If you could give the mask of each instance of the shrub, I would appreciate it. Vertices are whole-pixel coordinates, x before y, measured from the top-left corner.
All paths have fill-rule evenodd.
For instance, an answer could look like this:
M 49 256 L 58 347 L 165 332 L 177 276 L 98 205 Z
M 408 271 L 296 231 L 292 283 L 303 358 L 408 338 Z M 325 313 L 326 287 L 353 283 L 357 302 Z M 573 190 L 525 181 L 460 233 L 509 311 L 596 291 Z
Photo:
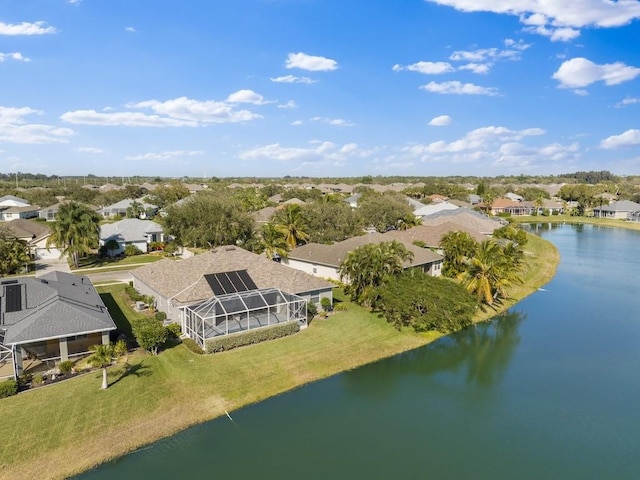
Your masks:
M 169 339 L 170 338 L 179 338 L 181 335 L 181 328 L 179 324 L 177 323 L 170 323 L 165 327 L 167 331 Z
M 158 348 L 167 340 L 167 332 L 162 323 L 151 317 L 145 317 L 134 320 L 132 323 L 132 329 L 135 339 L 139 346 L 155 355 L 158 353 Z
M 43 384 L 44 383 L 44 379 L 43 375 L 38 373 L 38 374 L 33 375 L 32 382 L 33 385 L 35 386 L 39 386 Z
M 70 360 L 68 360 L 60 363 L 58 367 L 61 374 L 65 375 L 70 374 L 74 365 L 74 362 Z
M 12 379 L 0 382 L 0 398 L 3 398 L 15 395 L 18 391 L 18 382 Z
M 142 254 L 143 252 L 137 247 L 134 245 L 130 244 L 125 246 L 124 251 L 124 255 L 127 256 L 134 256 Z
M 341 303 L 337 303 L 339 304 L 334 305 L 334 310 L 337 311 L 347 311 L 349 308 L 347 304 Z
M 154 318 L 159 321 L 162 322 L 166 320 L 167 319 L 167 315 L 165 312 L 159 311 L 155 313 Z
M 138 292 L 137 291 L 133 286 L 126 286 L 125 289 L 126 294 L 129 296 L 132 301 L 144 301 L 145 297 Z
M 121 339 L 117 341 L 114 345 L 113 350 L 115 356 L 118 357 L 126 355 L 128 351 L 127 346 L 125 341 Z
M 192 339 L 187 337 L 188 338 L 183 339 L 182 344 L 186 347 L 191 351 L 197 354 L 203 354 L 205 353 L 203 349 Z
M 333 310 L 333 308 L 331 300 L 327 297 L 322 297 L 320 303 L 324 311 L 328 312 Z
M 213 353 L 231 349 L 247 345 L 258 343 L 283 337 L 298 332 L 300 328 L 295 320 L 284 323 L 251 331 L 234 334 L 206 340 L 206 349 L 207 353 Z
M 308 319 L 312 319 L 317 313 L 317 306 L 313 303 L 309 301 L 308 303 L 307 301 L 307 315 Z
M 32 380 L 32 374 L 30 373 L 24 373 L 23 375 L 19 377 L 17 381 L 18 385 L 19 386 L 23 386 L 31 382 Z

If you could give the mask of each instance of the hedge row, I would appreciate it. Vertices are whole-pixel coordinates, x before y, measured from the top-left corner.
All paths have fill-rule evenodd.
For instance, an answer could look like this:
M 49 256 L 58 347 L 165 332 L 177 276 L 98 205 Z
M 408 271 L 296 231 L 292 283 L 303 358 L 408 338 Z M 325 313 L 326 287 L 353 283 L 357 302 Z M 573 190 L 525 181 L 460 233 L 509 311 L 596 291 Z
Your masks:
M 0 398 L 8 397 L 14 395 L 18 392 L 18 382 L 12 379 L 0 382 Z
M 296 321 L 292 321 L 272 326 L 249 331 L 206 340 L 206 353 L 212 353 L 219 352 L 251 344 L 259 343 L 265 341 L 279 338 L 293 334 L 299 331 L 300 327 Z

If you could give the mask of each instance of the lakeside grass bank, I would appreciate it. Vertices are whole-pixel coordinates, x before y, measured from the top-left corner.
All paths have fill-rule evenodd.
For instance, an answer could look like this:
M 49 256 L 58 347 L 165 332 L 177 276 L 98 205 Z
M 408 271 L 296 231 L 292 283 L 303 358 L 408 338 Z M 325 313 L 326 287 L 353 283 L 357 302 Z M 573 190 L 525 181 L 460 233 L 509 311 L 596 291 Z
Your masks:
M 625 220 L 619 219 L 600 218 L 563 215 L 552 215 L 548 216 L 516 216 L 510 217 L 517 223 L 550 223 L 555 224 L 559 223 L 574 224 L 588 224 L 606 227 L 610 227 L 623 228 L 633 230 L 640 230 L 640 222 L 630 222 Z
M 5 436 L 0 444 L 0 478 L 64 478 L 131 451 L 143 445 L 242 407 L 282 393 L 308 383 L 428 344 L 441 335 L 437 334 L 420 335 L 409 330 L 398 332 L 382 318 L 349 302 L 340 292 L 336 295 L 348 307 L 347 311 L 335 313 L 325 320 L 317 319 L 305 330 L 293 336 L 214 355 L 196 355 L 180 345 L 165 350 L 158 357 L 138 353 L 129 356 L 129 366 L 119 364 L 109 369 L 110 389 L 100 391 L 100 372 L 0 400 L 0 411 L 3 415 Z M 530 234 L 524 285 L 510 292 L 512 298 L 498 309 L 490 309 L 478 315 L 475 320 L 482 321 L 503 311 L 552 279 L 559 260 L 557 249 L 551 243 Z M 99 288 L 118 323 L 137 314 L 130 310 L 124 295 L 124 285 L 112 285 Z

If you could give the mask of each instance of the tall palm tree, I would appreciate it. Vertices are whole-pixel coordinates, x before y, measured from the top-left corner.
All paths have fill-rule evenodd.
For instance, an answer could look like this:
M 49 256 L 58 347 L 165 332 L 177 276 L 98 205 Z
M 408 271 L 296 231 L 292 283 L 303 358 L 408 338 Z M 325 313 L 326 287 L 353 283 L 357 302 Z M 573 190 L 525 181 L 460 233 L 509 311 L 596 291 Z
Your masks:
M 74 202 L 70 202 L 61 206 L 56 217 L 56 221 L 52 228 L 52 233 L 47 240 L 47 247 L 54 245 L 60 249 L 63 255 L 67 254 L 71 256 L 75 267 L 79 267 L 79 258 L 88 253 L 98 245 L 100 232 L 100 216 L 92 209 L 85 205 Z
M 113 345 L 100 345 L 94 345 L 89 348 L 93 353 L 87 360 L 91 365 L 97 368 L 102 368 L 103 376 L 101 389 L 108 389 L 107 367 L 111 365 L 114 355 Z
M 468 233 L 460 231 L 454 231 L 446 234 L 441 238 L 440 246 L 443 250 L 444 256 L 443 274 L 448 277 L 455 277 L 464 271 L 466 267 L 468 259 L 474 256 L 479 245 Z
M 363 245 L 349 252 L 339 268 L 340 279 L 348 284 L 346 290 L 354 301 L 360 304 L 370 306 L 375 303 L 374 293 L 376 288 L 382 284 L 387 278 L 392 278 L 401 273 L 404 267 L 404 262 L 412 258 L 413 254 L 397 241 Z
M 278 255 L 283 258 L 286 258 L 288 251 L 288 246 L 282 234 L 277 230 L 276 226 L 270 223 L 266 223 L 263 227 L 260 233 L 260 242 L 268 259 L 274 259 Z
M 285 241 L 289 249 L 290 250 L 301 244 L 305 243 L 309 240 L 310 235 L 304 231 L 306 228 L 305 222 L 302 213 L 302 208 L 296 204 L 290 204 L 283 209 L 281 214 L 277 215 L 275 226 L 275 229 L 285 237 Z

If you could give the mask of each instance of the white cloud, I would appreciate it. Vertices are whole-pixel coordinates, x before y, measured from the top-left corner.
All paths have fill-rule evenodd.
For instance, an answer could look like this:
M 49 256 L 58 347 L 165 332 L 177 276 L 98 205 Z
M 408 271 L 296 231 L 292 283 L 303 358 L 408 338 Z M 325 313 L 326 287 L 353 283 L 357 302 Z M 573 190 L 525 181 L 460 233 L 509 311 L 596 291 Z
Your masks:
M 189 126 L 193 127 L 198 126 L 197 122 L 153 115 L 149 115 L 141 112 L 122 112 L 104 113 L 93 110 L 77 110 L 64 113 L 60 117 L 63 121 L 74 124 L 112 126 L 147 127 L 176 127 Z
M 226 101 L 230 103 L 248 103 L 256 105 L 262 105 L 273 102 L 266 101 L 262 95 L 260 95 L 252 90 L 247 89 L 243 89 L 229 95 Z
M 410 71 L 432 75 L 448 73 L 455 71 L 451 64 L 447 62 L 437 62 L 419 61 L 419 62 L 405 66 L 397 64 L 392 67 L 392 71 Z
M 286 69 L 297 68 L 310 71 L 332 71 L 338 69 L 338 65 L 336 61 L 325 57 L 308 55 L 299 51 L 298 53 L 289 53 L 285 65 Z
M 355 125 L 351 122 L 343 119 L 337 118 L 333 118 L 321 117 L 317 116 L 310 119 L 311 122 L 321 123 L 323 124 L 335 126 L 352 126 Z
M 500 59 L 517 60 L 521 59 L 521 55 L 523 51 L 528 49 L 532 45 L 524 43 L 522 40 L 516 41 L 507 38 L 504 42 L 506 47 L 505 49 L 494 48 L 488 48 L 472 50 L 459 50 L 454 52 L 450 55 L 449 59 L 453 61 L 478 62 L 493 62 Z
M 239 158 L 245 160 L 254 160 L 267 159 L 290 163 L 295 163 L 305 165 L 316 165 L 320 164 L 337 165 L 341 165 L 351 158 L 364 158 L 370 156 L 371 152 L 359 148 L 358 144 L 352 143 L 348 143 L 341 146 L 328 141 L 312 141 L 309 147 L 285 147 L 277 143 L 267 145 L 244 151 L 240 153 Z
M 472 63 L 468 63 L 457 68 L 460 70 L 469 70 L 477 74 L 484 74 L 488 73 L 492 65 L 493 64 Z
M 210 124 L 235 123 L 249 121 L 263 117 L 261 115 L 245 110 L 238 110 L 231 104 L 225 102 L 192 100 L 186 97 L 181 97 L 163 102 L 151 100 L 125 105 L 129 109 L 144 109 L 152 111 L 154 114 L 132 111 L 110 112 L 97 112 L 93 110 L 79 110 L 64 113 L 60 118 L 69 123 L 79 124 L 113 126 L 156 127 L 193 127 Z M 245 93 L 236 92 L 239 98 L 247 100 L 252 96 Z M 255 102 L 256 97 L 252 97 Z
M 450 125 L 452 120 L 450 116 L 446 115 L 442 115 L 434 118 L 429 122 L 429 125 L 434 126 L 445 126 Z
M 559 88 L 574 88 L 585 87 L 599 81 L 603 81 L 607 86 L 616 85 L 633 79 L 640 75 L 640 68 L 629 66 L 621 62 L 599 65 L 583 57 L 578 57 L 563 62 L 559 68 L 552 77 L 560 82 Z
M 577 29 L 585 27 L 614 27 L 627 24 L 636 19 L 640 18 L 640 2 L 632 0 L 621 0 L 617 1 L 601 0 L 562 1 L 558 0 L 425 0 L 432 3 L 449 6 L 464 12 L 490 12 L 518 16 L 527 31 L 548 36 L 553 40 L 559 40 L 564 41 L 574 39 L 579 33 Z
M 188 151 L 181 150 L 177 151 L 153 152 L 143 154 L 130 156 L 126 156 L 124 160 L 137 161 L 164 162 L 170 161 L 174 161 L 181 158 L 195 156 L 199 156 L 204 154 L 204 151 Z
M 640 104 L 640 98 L 636 97 L 636 98 L 631 97 L 627 97 L 621 101 L 616 104 L 615 107 L 620 108 L 620 107 L 624 107 L 629 105 Z
M 31 61 L 30 60 L 30 59 L 25 57 L 19 52 L 15 52 L 11 53 L 0 53 L 0 63 L 1 63 L 8 59 L 13 60 L 27 62 Z
M 305 123 L 301 120 L 298 120 L 291 122 L 291 125 L 294 126 L 299 126 L 304 124 Z
M 95 154 L 99 154 L 104 153 L 104 150 L 96 147 L 80 147 L 76 149 L 78 152 Z
M 68 141 L 66 137 L 74 135 L 74 130 L 43 124 L 29 124 L 24 117 L 34 114 L 42 115 L 41 111 L 25 107 L 17 108 L 0 106 L 0 142 L 26 144 L 49 143 L 67 143 Z
M 493 96 L 498 95 L 498 91 L 496 88 L 479 86 L 471 83 L 462 83 L 459 81 L 450 81 L 438 83 L 432 81 L 425 85 L 418 87 L 420 88 L 433 93 L 443 94 L 476 95 L 486 95 Z
M 308 77 L 300 77 L 292 75 L 284 75 L 286 76 L 281 76 L 273 78 L 270 78 L 271 81 L 277 83 L 297 83 L 310 84 L 318 82 Z
M 24 22 L 17 24 L 8 24 L 0 21 L 0 35 L 7 35 L 11 36 L 20 35 L 39 35 L 56 33 L 58 31 L 53 27 L 48 25 L 43 21 L 32 22 Z
M 283 109 L 293 109 L 298 108 L 298 106 L 295 101 L 291 100 L 289 100 L 289 101 L 283 104 L 280 104 L 276 107 Z
M 640 129 L 630 129 L 626 131 L 619 135 L 610 136 L 600 142 L 600 147 L 606 149 L 614 149 L 627 146 L 640 145 Z
M 132 33 L 135 33 L 137 31 L 134 27 L 130 26 L 126 26 L 128 27 L 125 27 L 125 31 Z

